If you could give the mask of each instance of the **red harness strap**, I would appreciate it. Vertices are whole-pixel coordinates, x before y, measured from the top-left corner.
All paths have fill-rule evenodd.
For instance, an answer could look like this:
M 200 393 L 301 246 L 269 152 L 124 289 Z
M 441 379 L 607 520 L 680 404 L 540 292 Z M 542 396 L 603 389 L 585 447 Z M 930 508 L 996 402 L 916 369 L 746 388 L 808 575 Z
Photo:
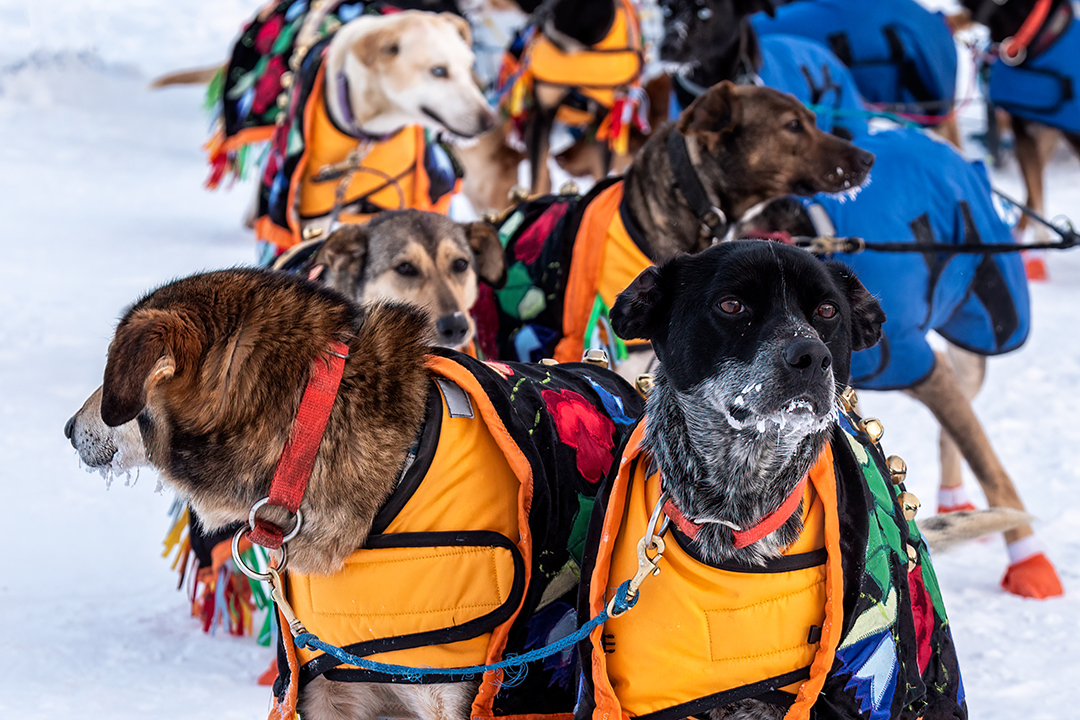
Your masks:
M 1015 35 L 1002 41 L 999 47 L 999 54 L 1011 64 L 1019 64 L 1023 59 L 1021 53 L 1026 54 L 1027 48 L 1043 25 L 1047 18 L 1052 4 L 1052 0 L 1037 0 L 1036 4 Z
M 285 508 L 295 515 L 302 501 L 337 393 L 348 354 L 348 346 L 338 341 L 332 341 L 326 353 L 313 360 L 307 385 L 304 392 L 291 433 L 280 456 L 270 488 L 267 505 Z M 255 519 L 253 528 L 248 536 L 251 542 L 272 549 L 280 548 L 284 540 L 284 534 L 280 528 L 266 520 Z
M 735 549 L 742 549 L 760 540 L 779 529 L 796 511 L 802 498 L 809 475 L 807 472 L 799 481 L 792 492 L 778 508 L 765 516 L 756 525 L 744 530 L 733 529 Z M 695 540 L 702 528 L 702 524 L 687 518 L 669 498 L 663 505 L 664 514 L 691 540 Z

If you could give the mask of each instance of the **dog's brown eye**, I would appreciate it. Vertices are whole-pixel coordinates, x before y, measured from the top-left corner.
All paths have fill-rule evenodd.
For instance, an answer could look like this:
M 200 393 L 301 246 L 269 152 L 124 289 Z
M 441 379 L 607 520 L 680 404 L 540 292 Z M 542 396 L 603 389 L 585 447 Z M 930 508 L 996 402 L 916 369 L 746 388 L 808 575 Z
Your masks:
M 399 45 L 395 44 L 384 47 L 383 52 L 388 55 L 392 56 L 396 56 L 399 52 Z
M 785 128 L 790 132 L 797 133 L 801 133 L 804 131 L 804 127 L 802 121 L 798 119 L 793 119 L 786 124 Z
M 819 305 L 816 311 L 817 315 L 825 319 L 830 319 L 836 316 L 837 312 L 836 306 L 831 303 L 826 302 Z
M 448 70 L 446 66 L 435 66 L 430 69 L 430 74 L 437 78 L 444 79 L 448 77 Z
M 451 268 L 454 272 L 459 273 L 465 272 L 469 268 L 469 261 L 463 258 L 459 258 L 452 263 Z
M 400 275 L 406 277 L 416 277 L 419 273 L 416 267 L 412 264 L 408 262 L 402 262 L 393 269 Z
M 720 302 L 719 306 L 722 311 L 727 314 L 734 315 L 741 313 L 744 309 L 743 303 L 736 299 L 730 298 Z

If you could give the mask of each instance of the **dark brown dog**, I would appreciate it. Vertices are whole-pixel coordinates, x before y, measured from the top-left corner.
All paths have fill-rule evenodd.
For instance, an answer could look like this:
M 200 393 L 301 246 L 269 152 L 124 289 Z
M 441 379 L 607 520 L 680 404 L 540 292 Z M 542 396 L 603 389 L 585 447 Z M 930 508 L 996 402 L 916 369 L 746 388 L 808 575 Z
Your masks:
M 787 194 L 809 195 L 821 192 L 843 192 L 864 183 L 875 156 L 842 139 L 818 130 L 813 113 L 791 96 L 765 87 L 735 85 L 726 81 L 713 86 L 682 113 L 677 124 L 657 131 L 628 169 L 624 181 L 628 209 L 660 260 L 682 252 L 694 252 L 708 247 L 717 238 L 704 231 L 684 192 L 671 192 L 677 181 L 668 149 L 668 138 L 674 130 L 685 137 L 690 161 L 713 206 L 723 212 L 730 225 L 764 201 Z
M 428 319 L 420 310 L 403 305 L 356 306 L 337 292 L 284 273 L 242 268 L 177 279 L 137 301 L 121 320 L 110 348 L 102 386 L 64 428 L 84 462 L 107 473 L 131 465 L 151 465 L 190 504 L 209 532 L 243 520 L 268 490 L 293 428 L 313 368 L 337 341 L 348 347 L 343 372 L 301 501 L 302 519 L 281 507 L 265 506 L 258 517 L 300 533 L 288 541 L 288 584 L 301 576 L 336 574 L 373 533 L 392 538 L 448 528 L 387 529 L 374 521 L 396 489 L 406 494 L 388 512 L 388 524 L 432 481 L 439 499 L 450 507 L 437 509 L 434 525 L 463 507 L 450 485 L 438 485 L 442 475 L 461 471 L 488 496 L 482 510 L 465 509 L 462 530 L 443 535 L 487 534 L 486 547 L 502 547 L 489 536 L 502 534 L 516 559 L 510 576 L 491 568 L 505 615 L 494 623 L 506 653 L 525 646 L 526 626 L 569 554 L 568 543 L 582 494 L 592 494 L 615 460 L 624 431 L 642 409 L 637 393 L 609 372 L 586 364 L 571 368 L 488 366 L 457 353 L 430 354 Z M 299 701 L 305 718 L 414 717 L 423 720 L 465 719 L 479 681 L 393 685 L 313 672 Z M 443 438 L 493 438 L 506 436 L 528 470 L 513 466 L 503 445 L 493 452 L 475 444 L 466 462 L 438 465 Z M 511 519 L 512 526 L 493 532 L 473 523 L 472 516 L 485 513 Z M 589 424 L 588 434 L 563 429 L 568 418 Z M 458 546 L 457 541 L 431 542 L 430 552 Z M 487 576 L 468 579 L 469 588 L 494 582 Z
M 519 251 L 517 243 L 528 231 L 517 215 L 535 216 L 528 203 L 509 213 L 501 231 L 509 236 L 506 261 L 515 278 L 499 293 L 500 303 L 498 354 L 502 357 L 522 360 L 553 356 L 562 360 L 577 359 L 554 351 L 551 341 L 526 357 L 512 335 L 527 325 L 539 326 L 537 337 L 560 339 L 579 335 L 573 327 L 567 330 L 561 304 L 571 282 L 579 249 L 606 244 L 604 232 L 621 222 L 640 252 L 632 262 L 640 264 L 634 275 L 650 262 L 661 262 L 682 253 L 700 251 L 727 237 L 737 221 L 768 200 L 790 194 L 804 195 L 852 190 L 864 183 L 875 156 L 816 127 L 814 114 L 793 97 L 773 89 L 722 82 L 706 91 L 684 110 L 677 123 L 659 127 L 648 140 L 623 177 L 618 211 L 599 233 L 581 219 L 600 195 L 615 187 L 610 183 L 601 185 L 582 199 L 552 198 L 529 201 L 539 206 L 555 202 L 570 203 L 564 215 L 569 219 L 553 228 L 536 260 L 528 261 L 524 274 L 514 267 L 531 254 Z M 550 299 L 540 315 L 515 316 L 505 308 L 518 306 L 525 272 L 538 292 Z M 625 377 L 636 376 L 639 363 L 618 370 Z M 623 288 L 633 277 L 615 277 Z M 611 255 L 603 255 L 607 273 Z M 560 258 L 576 258 L 569 265 Z

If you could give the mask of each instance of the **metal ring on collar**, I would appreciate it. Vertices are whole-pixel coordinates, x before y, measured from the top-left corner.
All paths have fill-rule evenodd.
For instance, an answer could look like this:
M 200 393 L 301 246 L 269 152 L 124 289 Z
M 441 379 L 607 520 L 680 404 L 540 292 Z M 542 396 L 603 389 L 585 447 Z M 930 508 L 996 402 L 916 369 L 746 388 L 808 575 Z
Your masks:
M 669 496 L 666 492 L 662 492 L 650 518 L 644 539 L 646 548 L 652 548 L 654 535 L 661 536 L 665 534 L 670 524 L 670 518 L 665 515 L 658 531 L 656 531 L 657 524 L 663 511 L 663 507 Z
M 264 497 L 253 505 L 249 513 L 248 524 L 251 530 L 256 530 L 256 514 L 258 510 L 269 502 L 269 497 Z M 295 524 L 291 531 L 283 536 L 282 543 L 286 543 L 295 537 L 300 532 L 302 521 L 302 515 L 299 507 L 295 512 L 296 520 Z
M 249 529 L 244 526 L 240 526 L 234 535 L 232 542 L 232 555 L 234 563 L 241 572 L 248 577 L 256 581 L 271 582 L 272 578 L 271 573 L 261 573 L 249 566 L 243 559 L 239 551 L 239 541 Z M 281 558 L 275 569 L 280 572 L 287 566 L 287 545 L 282 544 L 280 548 L 281 554 Z
M 999 46 L 999 58 L 1007 65 L 1015 67 L 1023 63 L 1026 58 L 1026 48 L 1021 46 L 1013 54 L 1008 50 L 1015 42 L 1014 38 L 1011 36 L 1001 42 Z

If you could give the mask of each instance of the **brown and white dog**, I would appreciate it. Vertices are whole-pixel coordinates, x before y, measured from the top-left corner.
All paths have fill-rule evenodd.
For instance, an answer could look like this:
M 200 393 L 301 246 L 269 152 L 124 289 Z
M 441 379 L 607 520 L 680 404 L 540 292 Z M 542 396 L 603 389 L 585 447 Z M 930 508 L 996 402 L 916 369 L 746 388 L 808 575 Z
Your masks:
M 342 358 L 340 384 L 331 399 L 325 431 L 315 445 L 310 473 L 295 519 L 299 533 L 288 541 L 288 576 L 335 576 L 373 533 L 385 539 L 448 529 L 439 523 L 462 521 L 453 534 L 502 534 L 513 547 L 514 570 L 495 568 L 496 555 L 480 554 L 490 573 L 464 576 L 465 590 L 494 582 L 507 610 L 489 647 L 512 650 L 507 634 L 526 640 L 522 629 L 569 555 L 568 542 L 579 509 L 579 493 L 592 493 L 614 463 L 627 421 L 640 413 L 641 401 L 631 387 L 606 370 L 583 364 L 568 368 L 489 366 L 450 351 L 433 353 L 427 344 L 428 320 L 421 311 L 402 305 L 357 306 L 335 291 L 280 272 L 239 268 L 175 280 L 140 299 L 124 314 L 110 347 L 102 386 L 70 420 L 64 430 L 85 463 L 107 472 L 145 464 L 157 468 L 166 484 L 188 500 L 210 532 L 246 519 L 252 505 L 267 494 L 280 459 L 286 455 L 309 375 L 330 349 Z M 298 706 L 305 719 L 411 717 L 421 720 L 464 720 L 477 689 L 478 680 L 428 684 L 344 682 L 318 675 L 303 687 Z M 377 526 L 392 493 L 404 492 L 389 521 L 419 510 L 413 501 L 432 481 L 437 500 L 424 521 L 436 526 L 406 530 Z M 260 517 L 283 527 L 294 524 L 283 505 L 260 509 Z M 452 568 L 466 561 L 457 542 L 433 543 L 428 552 L 449 548 Z M 459 497 L 461 483 L 486 496 L 483 509 L 470 506 L 477 496 Z M 493 512 L 505 527 L 493 533 L 475 521 Z M 596 420 L 587 434 L 563 429 L 567 416 L 577 423 Z M 476 607 L 455 605 L 454 628 Z M 605 404 L 619 396 L 620 417 L 608 415 Z M 468 454 L 458 459 L 459 447 L 445 439 L 464 439 Z M 419 578 L 407 576 L 402 591 L 407 597 Z M 413 614 L 429 616 L 430 606 Z
M 432 319 L 435 344 L 454 349 L 468 349 L 476 331 L 470 312 L 478 297 L 478 279 L 497 289 L 506 280 L 502 247 L 493 228 L 485 223 L 457 223 L 440 214 L 416 210 L 383 212 L 365 224 L 343 224 L 327 238 L 312 240 L 293 247 L 275 261 L 274 269 L 296 272 L 333 288 L 360 304 L 376 302 L 402 302 L 424 309 Z

